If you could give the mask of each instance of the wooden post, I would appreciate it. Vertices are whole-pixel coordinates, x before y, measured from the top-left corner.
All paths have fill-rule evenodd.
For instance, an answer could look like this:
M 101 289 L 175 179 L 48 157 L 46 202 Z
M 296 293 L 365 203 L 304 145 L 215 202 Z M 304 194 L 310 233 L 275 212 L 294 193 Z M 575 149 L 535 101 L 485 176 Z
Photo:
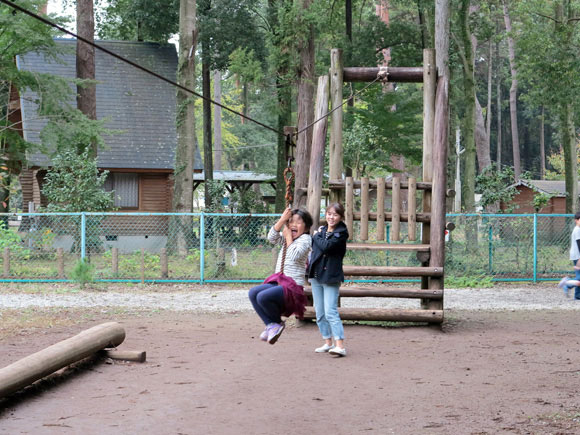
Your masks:
M 400 177 L 398 174 L 393 177 L 392 182 L 392 226 L 391 237 L 390 237 L 392 241 L 400 241 L 400 211 L 401 207 L 400 194 Z
M 343 145 L 342 141 L 343 127 L 343 113 L 342 109 L 338 109 L 331 113 L 331 127 L 329 149 L 329 179 L 342 179 L 343 167 Z M 331 56 L 330 81 L 330 91 L 331 111 L 343 104 L 343 69 L 342 50 L 338 49 L 331 49 Z M 339 202 L 342 196 L 341 190 L 330 190 L 330 202 Z
M 385 178 L 381 177 L 377 179 L 377 225 L 376 223 L 377 231 L 377 241 L 383 241 L 385 238 L 385 213 L 384 209 L 385 189 Z
M 145 249 L 143 248 L 141 248 L 141 256 L 140 260 L 141 264 L 141 284 L 144 284 L 145 282 Z
M 353 226 L 354 210 L 354 183 L 352 177 L 346 177 L 345 184 L 345 218 L 350 240 L 354 240 L 354 230 Z
M 167 250 L 166 248 L 162 248 L 160 252 L 160 260 L 161 274 L 161 278 L 168 278 L 168 263 Z
M 446 188 L 448 136 L 448 121 L 449 117 L 448 94 L 449 79 L 446 75 L 439 78 L 437 86 L 436 105 L 433 165 L 434 170 L 433 175 L 433 196 L 431 218 L 430 267 L 443 267 L 445 258 L 445 251 L 444 240 L 446 203 L 445 198 Z M 431 277 L 429 289 L 444 289 L 444 283 L 443 276 L 437 278 Z M 429 309 L 443 309 L 443 300 L 427 302 Z
M 86 330 L 77 335 L 24 358 L 0 370 L 0 399 L 70 364 L 81 360 L 107 347 L 115 347 L 121 344 L 125 338 L 125 331 L 117 322 L 108 322 Z
M 407 222 L 408 230 L 408 237 L 410 241 L 416 241 L 416 179 L 413 177 L 409 177 L 408 182 L 408 218 Z
M 9 277 L 10 275 L 10 248 L 6 247 L 4 248 L 3 257 L 3 273 L 4 277 Z
M 361 208 L 360 231 L 360 240 L 364 241 L 368 240 L 368 231 L 369 209 L 369 177 L 361 177 Z
M 58 277 L 59 279 L 63 279 L 65 278 L 64 269 L 64 252 L 63 248 L 57 248 L 57 257 L 58 273 Z
M 118 257 L 118 248 L 114 247 L 111 249 L 112 253 L 112 273 L 114 277 L 118 277 L 118 266 L 119 262 Z
M 423 172 L 422 177 L 424 182 L 433 182 L 433 153 L 434 129 L 435 107 L 435 96 L 437 80 L 437 75 L 435 49 L 425 49 L 423 52 L 423 166 L 422 164 Z M 431 213 L 432 191 L 423 191 L 423 213 Z M 430 223 L 422 223 L 422 244 L 430 244 L 430 233 L 431 235 Z M 421 288 L 425 289 L 429 288 L 429 278 L 424 276 L 421 280 Z M 422 304 L 425 308 L 428 300 L 423 300 Z M 427 267 L 427 262 L 422 264 Z
M 317 228 L 320 216 L 320 207 L 323 177 L 324 167 L 324 156 L 327 128 L 328 123 L 325 116 L 328 112 L 329 88 L 329 76 L 320 76 L 318 82 L 315 115 L 315 119 L 325 118 L 314 125 L 312 146 L 310 164 L 310 173 L 308 185 L 308 189 L 307 208 L 313 219 L 313 228 Z

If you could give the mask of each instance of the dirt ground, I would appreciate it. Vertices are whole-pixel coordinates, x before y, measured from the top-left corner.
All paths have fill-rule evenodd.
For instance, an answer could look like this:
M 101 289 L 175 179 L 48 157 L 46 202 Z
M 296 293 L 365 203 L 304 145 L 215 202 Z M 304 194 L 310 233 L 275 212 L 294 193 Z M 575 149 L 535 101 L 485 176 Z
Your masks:
M 44 325 L 50 324 L 51 315 L 62 320 L 47 328 L 34 326 L 33 320 L 25 329 L 8 327 L 19 313 L 4 313 L 0 321 L 0 368 L 101 322 L 117 320 L 125 327 L 127 338 L 118 349 L 147 351 L 146 363 L 131 363 L 99 359 L 87 361 L 0 401 L 0 434 L 271 434 L 275 433 L 348 434 L 364 433 L 397 434 L 567 434 L 580 433 L 580 369 L 579 346 L 580 317 L 575 311 L 449 312 L 443 328 L 420 326 L 391 327 L 348 324 L 345 328 L 348 357 L 342 358 L 312 352 L 322 342 L 314 324 L 299 327 L 293 321 L 275 345 L 264 344 L 258 337 L 261 330 L 258 318 L 250 313 L 211 314 L 157 313 L 103 313 L 86 311 L 28 313 L 28 318 L 41 317 Z

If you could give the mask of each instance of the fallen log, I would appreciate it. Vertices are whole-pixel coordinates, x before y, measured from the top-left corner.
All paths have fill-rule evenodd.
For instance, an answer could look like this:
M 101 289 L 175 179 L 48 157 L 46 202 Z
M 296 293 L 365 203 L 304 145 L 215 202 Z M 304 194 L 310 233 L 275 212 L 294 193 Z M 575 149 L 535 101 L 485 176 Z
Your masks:
M 120 345 L 125 340 L 125 331 L 117 322 L 107 322 L 84 331 L 75 336 L 55 344 L 45 349 L 24 358 L 0 370 L 0 398 L 7 396 L 36 381 L 56 371 L 90 356 L 103 349 Z

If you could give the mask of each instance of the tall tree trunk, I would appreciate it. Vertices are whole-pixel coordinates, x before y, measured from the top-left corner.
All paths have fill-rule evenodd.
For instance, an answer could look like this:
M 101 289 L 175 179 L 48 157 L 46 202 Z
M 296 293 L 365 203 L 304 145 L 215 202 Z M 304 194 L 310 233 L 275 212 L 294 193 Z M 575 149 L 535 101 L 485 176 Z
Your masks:
M 514 175 L 516 180 L 519 179 L 521 172 L 521 164 L 518 127 L 517 114 L 517 95 L 518 83 L 516 66 L 515 61 L 515 47 L 514 40 L 510 34 L 512 31 L 511 20 L 508 9 L 506 0 L 502 0 L 505 26 L 508 34 L 508 47 L 509 53 L 510 69 L 512 80 L 510 90 L 510 95 L 509 99 L 510 103 L 510 114 L 512 141 L 514 168 Z
M 212 135 L 211 104 L 209 100 L 211 97 L 211 86 L 210 69 L 207 51 L 209 49 L 205 45 L 202 49 L 202 57 L 206 57 L 202 64 L 202 90 L 204 98 L 203 103 L 203 137 L 204 159 L 204 169 L 205 179 L 204 186 L 205 190 L 206 206 L 207 208 L 207 201 L 211 194 L 211 189 L 210 182 L 214 180 L 213 173 L 213 158 Z
M 485 125 L 486 129 L 487 145 L 488 153 L 491 153 L 491 135 L 492 105 L 492 98 L 493 66 L 493 47 L 492 42 L 490 37 L 489 43 L 488 60 L 488 85 L 487 89 L 488 93 L 487 98 L 486 121 Z
M 193 180 L 194 158 L 197 145 L 195 133 L 194 98 L 188 93 L 178 88 L 177 95 L 177 144 L 175 161 L 174 178 L 173 211 L 178 212 L 192 212 L 193 202 Z M 180 0 L 179 34 L 179 53 L 177 77 L 177 82 L 184 87 L 191 89 L 195 89 L 195 52 L 197 41 L 196 8 L 196 0 Z M 179 225 L 177 233 L 177 248 L 182 255 L 187 249 L 187 232 L 189 218 L 179 219 Z
M 475 97 L 474 66 L 471 34 L 469 26 L 469 20 L 470 16 L 469 12 L 470 0 L 462 0 L 460 11 L 460 20 L 463 68 L 464 105 L 464 114 L 462 131 L 465 151 L 463 155 L 463 173 L 462 194 L 464 211 L 469 212 L 475 212 L 475 182 L 476 172 L 475 168 L 476 152 L 474 131 L 475 123 Z
M 307 34 L 302 36 L 298 47 L 300 54 L 300 69 L 298 73 L 297 124 L 298 131 L 301 131 L 314 120 L 314 106 L 313 102 L 314 88 L 314 57 L 315 53 L 314 44 L 314 27 L 311 25 Z M 295 173 L 295 184 L 294 207 L 306 205 L 306 195 L 298 195 L 299 189 L 306 189 L 308 185 L 308 175 L 309 171 L 313 128 L 312 127 L 299 134 L 297 139 Z M 306 13 L 313 0 L 301 0 L 302 6 L 302 10 Z
M 544 133 L 545 125 L 545 109 L 543 105 L 541 109 L 540 124 L 540 179 L 544 180 L 546 171 L 545 146 L 545 131 Z
M 450 23 L 449 25 L 450 15 L 449 4 L 450 0 L 435 0 L 435 39 L 436 61 L 439 77 L 444 76 L 449 77 L 450 73 L 449 68 L 449 55 L 450 33 Z
M 489 144 L 489 137 L 487 133 L 485 122 L 483 116 L 482 108 L 475 93 L 475 88 L 474 90 L 475 106 L 476 126 L 475 137 L 477 156 L 479 172 L 481 173 L 483 169 L 491 165 L 490 149 Z
M 221 107 L 217 105 L 214 105 L 214 112 L 213 125 L 215 154 L 214 169 L 218 171 L 222 171 L 222 129 L 221 131 L 222 114 Z M 214 101 L 221 104 L 221 73 L 219 70 L 215 70 L 213 75 L 214 95 Z
M 564 152 L 565 166 L 565 183 L 567 195 L 566 198 L 566 213 L 574 213 L 578 211 L 578 178 L 577 159 L 576 136 L 574 122 L 574 113 L 571 104 L 566 104 L 561 107 L 560 119 L 562 136 L 562 144 Z
M 497 102 L 496 100 L 497 120 L 497 139 L 496 156 L 497 170 L 500 171 L 502 170 L 502 108 L 501 85 L 501 74 L 500 55 L 499 42 L 496 42 L 496 94 Z M 499 23 L 498 25 L 498 33 L 499 31 Z
M 95 47 L 79 40 L 76 47 L 76 74 L 77 78 L 85 80 L 95 80 Z M 93 0 L 77 0 L 76 18 L 77 20 L 77 34 L 87 40 L 94 41 L 94 19 Z M 77 108 L 90 119 L 96 120 L 96 87 L 93 83 L 88 85 L 77 85 Z M 97 146 L 95 142 L 90 145 L 90 155 L 96 158 L 97 152 Z M 81 152 L 82 148 L 77 151 Z

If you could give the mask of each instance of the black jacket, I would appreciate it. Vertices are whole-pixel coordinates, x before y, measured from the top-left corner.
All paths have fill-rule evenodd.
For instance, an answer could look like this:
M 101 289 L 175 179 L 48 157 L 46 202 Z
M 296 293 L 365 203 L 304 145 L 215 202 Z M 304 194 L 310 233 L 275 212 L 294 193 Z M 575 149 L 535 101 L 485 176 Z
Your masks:
M 331 233 L 327 232 L 328 227 L 326 226 L 312 237 L 312 251 L 309 266 L 308 277 L 317 279 L 320 283 L 327 284 L 338 283 L 344 281 L 344 277 L 342 265 L 344 256 L 346 252 L 346 243 L 349 237 L 346 225 L 341 221 Z

